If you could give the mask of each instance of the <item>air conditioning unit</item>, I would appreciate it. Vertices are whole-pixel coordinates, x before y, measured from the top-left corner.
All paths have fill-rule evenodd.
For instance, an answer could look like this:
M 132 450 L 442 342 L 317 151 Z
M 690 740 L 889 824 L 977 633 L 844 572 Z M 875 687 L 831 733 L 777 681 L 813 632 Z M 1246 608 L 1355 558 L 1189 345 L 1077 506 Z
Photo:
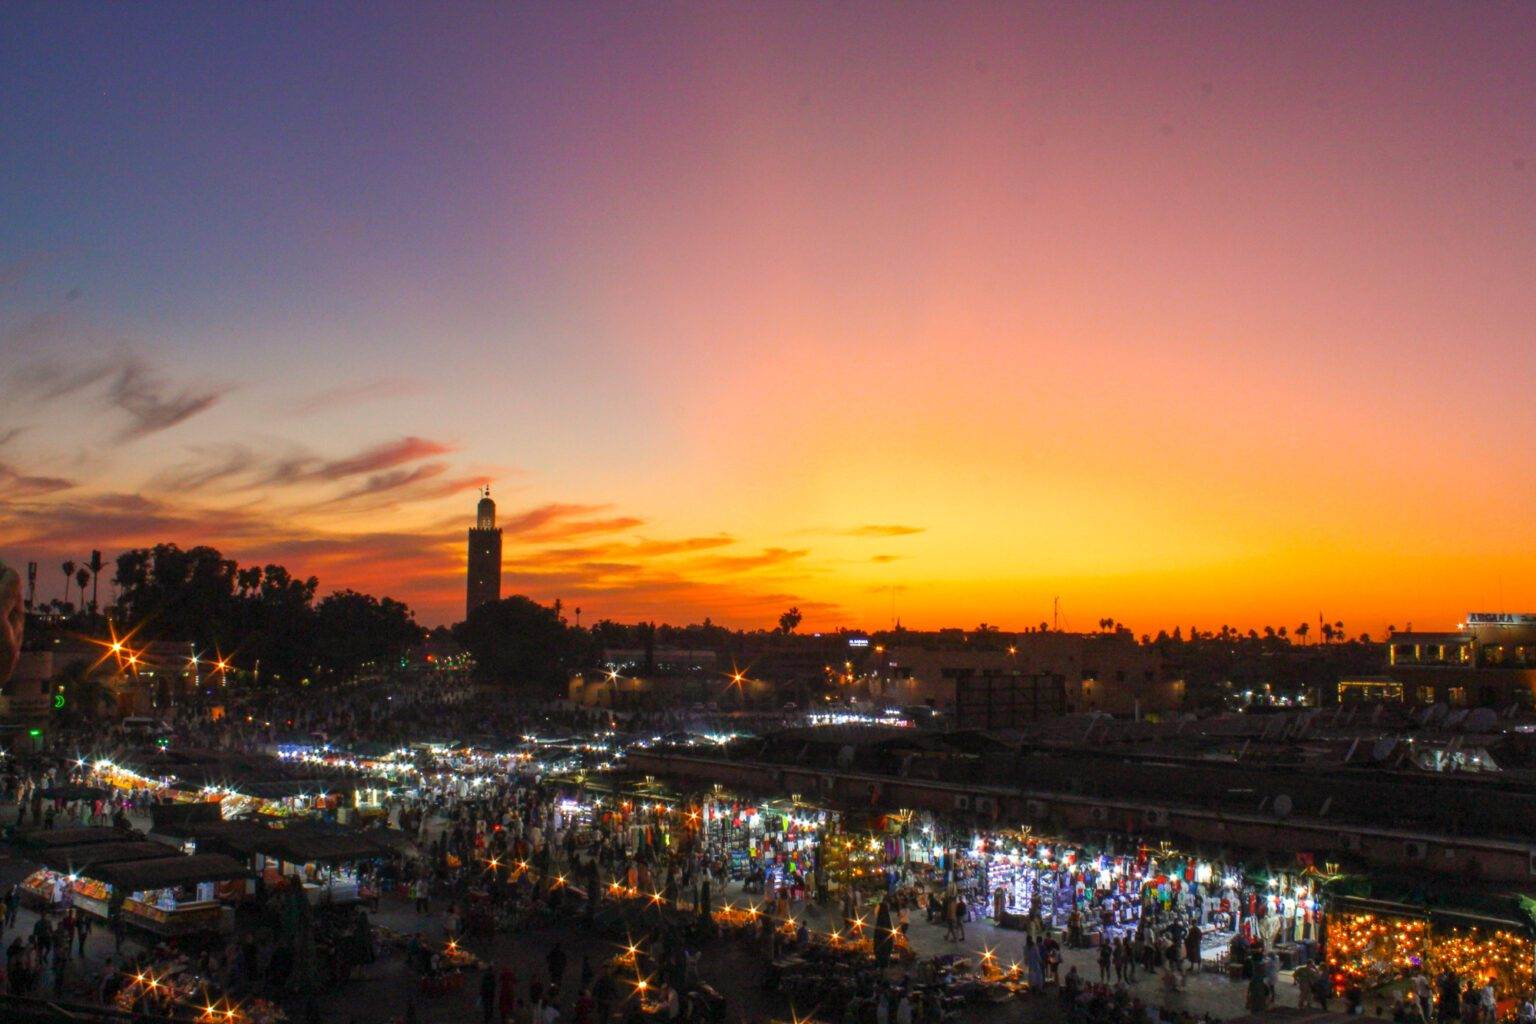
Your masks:
M 1426 843 L 1418 841 L 1407 841 L 1404 845 L 1405 854 L 1408 860 L 1421 861 L 1427 859 L 1428 847 Z
M 975 812 L 983 814 L 992 814 L 996 812 L 996 803 L 993 798 L 984 796 L 978 796 L 973 799 L 973 805 Z
M 1109 812 L 1108 808 L 1101 806 L 1094 806 L 1090 808 L 1090 817 L 1093 822 L 1101 824 L 1107 823 L 1109 819 Z
M 1152 827 L 1166 827 L 1169 820 L 1169 815 L 1166 809 L 1149 808 L 1144 811 L 1143 816 L 1143 821 L 1144 825 Z
M 972 800 L 970 796 L 966 795 L 958 795 L 954 797 L 954 805 L 956 810 L 961 811 L 970 811 L 972 808 Z
M 834 776 L 828 775 L 824 775 L 819 778 L 821 789 L 824 791 L 830 792 L 834 790 L 836 780 Z

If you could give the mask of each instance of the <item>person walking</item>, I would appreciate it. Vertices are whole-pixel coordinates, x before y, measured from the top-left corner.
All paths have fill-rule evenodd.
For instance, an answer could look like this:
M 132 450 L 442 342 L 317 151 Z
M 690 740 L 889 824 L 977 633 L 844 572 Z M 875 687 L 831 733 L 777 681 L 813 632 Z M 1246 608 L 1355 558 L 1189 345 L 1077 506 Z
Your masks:
M 1097 957 L 1100 983 L 1106 985 L 1110 982 L 1113 957 L 1112 941 L 1106 936 L 1100 940 Z

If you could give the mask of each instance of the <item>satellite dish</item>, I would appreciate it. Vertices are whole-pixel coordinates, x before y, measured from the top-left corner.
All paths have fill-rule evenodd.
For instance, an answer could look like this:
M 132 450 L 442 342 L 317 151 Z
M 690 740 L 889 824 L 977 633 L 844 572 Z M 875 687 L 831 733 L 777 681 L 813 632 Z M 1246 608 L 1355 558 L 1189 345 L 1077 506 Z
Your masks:
M 1276 817 L 1282 819 L 1288 817 L 1293 809 L 1292 799 L 1287 794 L 1280 794 L 1275 797 L 1273 805 L 1273 811 Z
M 1378 762 L 1386 761 L 1391 755 L 1397 746 L 1397 741 L 1390 737 L 1383 737 L 1376 740 L 1372 750 L 1372 760 Z
M 1480 707 L 1469 712 L 1463 723 L 1463 727 L 1467 732 L 1480 733 L 1494 732 L 1498 725 L 1498 715 L 1492 708 Z

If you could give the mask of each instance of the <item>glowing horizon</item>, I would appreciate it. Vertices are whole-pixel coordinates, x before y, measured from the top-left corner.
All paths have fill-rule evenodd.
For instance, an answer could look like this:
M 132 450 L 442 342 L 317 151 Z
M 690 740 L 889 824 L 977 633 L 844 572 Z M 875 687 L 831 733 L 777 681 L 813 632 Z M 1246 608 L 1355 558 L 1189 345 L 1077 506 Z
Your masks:
M 160 542 L 208 543 L 237 558 L 408 601 L 427 625 L 462 616 L 464 543 L 479 485 L 490 482 L 506 534 L 503 588 L 600 617 L 768 627 L 792 603 L 811 629 L 1039 624 L 1058 599 L 1076 629 L 1110 616 L 1141 632 L 1344 621 L 1347 633 L 1450 626 L 1471 609 L 1536 609 L 1534 413 L 1522 386 L 1536 369 L 1536 70 L 1523 43 L 1536 28 L 1533 8 L 1412 7 L 896 7 L 540 7 L 447 12 L 381 4 L 372 14 L 271 5 L 188 19 L 157 8 L 15 6 L 0 14 L 0 130 L 15 155 L 0 214 L 0 559 L 40 562 L 39 599 L 61 596 L 60 561 Z

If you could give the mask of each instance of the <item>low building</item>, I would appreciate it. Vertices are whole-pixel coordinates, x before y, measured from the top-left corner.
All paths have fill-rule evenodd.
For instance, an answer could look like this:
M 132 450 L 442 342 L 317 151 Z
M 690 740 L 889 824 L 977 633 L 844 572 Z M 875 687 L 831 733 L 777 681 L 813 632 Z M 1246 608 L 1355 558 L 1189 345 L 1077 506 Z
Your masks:
M 1016 729 L 1034 721 L 1067 713 L 1066 683 L 1059 675 L 1045 674 L 1025 675 L 986 671 L 960 677 L 955 680 L 954 724 L 957 729 Z
M 1393 633 L 1388 639 L 1385 671 L 1380 675 L 1340 679 L 1337 692 L 1341 702 L 1379 700 L 1423 707 L 1440 704 L 1452 707 L 1536 707 L 1536 613 L 1473 612 L 1452 631 L 1409 631 Z
M 1014 706 L 1004 716 L 1038 708 L 1048 714 L 1094 711 L 1133 715 L 1144 712 L 1176 710 L 1183 704 L 1184 682 L 1171 678 L 1158 652 L 1137 642 L 1128 632 L 1085 634 L 1044 631 L 989 639 L 985 645 L 966 638 L 957 644 L 894 645 L 878 650 L 876 675 L 883 698 L 905 705 L 923 704 L 944 709 L 957 709 L 960 693 L 967 693 L 973 714 L 991 715 L 979 710 L 981 697 Z

